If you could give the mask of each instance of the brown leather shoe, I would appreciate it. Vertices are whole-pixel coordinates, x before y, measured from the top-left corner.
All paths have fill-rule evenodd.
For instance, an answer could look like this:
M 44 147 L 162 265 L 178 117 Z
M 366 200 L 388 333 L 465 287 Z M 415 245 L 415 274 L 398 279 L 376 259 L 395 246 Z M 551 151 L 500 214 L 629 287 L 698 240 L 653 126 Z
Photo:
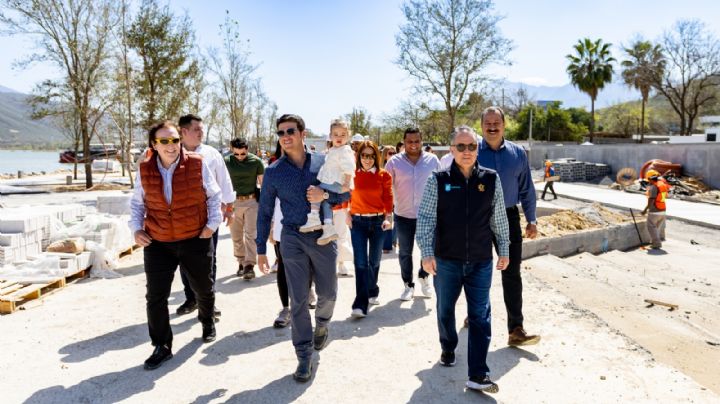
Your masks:
M 538 343 L 541 338 L 539 335 L 527 335 L 523 327 L 519 326 L 514 329 L 509 335 L 508 340 L 508 345 L 513 346 L 533 345 Z

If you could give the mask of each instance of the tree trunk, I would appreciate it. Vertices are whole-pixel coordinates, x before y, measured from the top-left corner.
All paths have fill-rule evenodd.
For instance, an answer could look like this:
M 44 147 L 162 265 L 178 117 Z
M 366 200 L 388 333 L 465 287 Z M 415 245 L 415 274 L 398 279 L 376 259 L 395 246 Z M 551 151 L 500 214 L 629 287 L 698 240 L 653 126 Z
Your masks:
M 645 109 L 647 101 L 647 100 L 646 96 L 642 99 L 641 108 L 641 117 L 640 138 L 640 144 L 644 143 L 644 134 L 645 114 Z
M 90 135 L 88 130 L 88 126 L 87 117 L 81 116 L 80 120 L 82 137 L 83 141 L 84 157 L 85 174 L 86 182 L 86 189 L 93 187 L 92 168 L 92 162 L 90 152 Z
M 595 100 L 592 96 L 591 99 L 591 118 L 590 125 L 589 142 L 593 144 L 594 136 L 594 128 L 595 124 L 594 109 L 594 104 Z

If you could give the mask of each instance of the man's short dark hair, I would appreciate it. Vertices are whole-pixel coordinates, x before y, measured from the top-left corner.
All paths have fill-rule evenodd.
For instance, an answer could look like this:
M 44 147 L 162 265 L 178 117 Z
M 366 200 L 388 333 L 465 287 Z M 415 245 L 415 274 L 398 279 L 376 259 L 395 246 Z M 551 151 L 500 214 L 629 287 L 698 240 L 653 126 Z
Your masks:
M 300 116 L 293 114 L 285 114 L 281 116 L 276 120 L 276 127 L 279 127 L 280 124 L 287 122 L 292 122 L 296 123 L 296 125 L 299 131 L 302 132 L 305 130 L 305 125 L 304 121 Z
M 232 148 L 241 149 L 246 149 L 248 148 L 248 144 L 246 140 L 242 138 L 235 138 L 231 140 L 230 144 Z
M 178 126 L 184 128 L 188 128 L 191 124 L 193 120 L 195 121 L 202 122 L 202 120 L 199 116 L 192 114 L 188 114 L 180 117 L 178 122 Z
M 505 118 L 504 111 L 499 107 L 495 106 L 491 106 L 484 109 L 481 114 L 481 122 L 483 122 L 486 115 L 486 114 L 491 113 L 495 113 L 500 115 L 503 122 L 504 124 L 505 122 Z
M 416 133 L 422 137 L 422 135 L 419 128 L 415 127 L 410 127 L 404 130 L 403 140 L 405 140 L 407 135 L 410 134 L 414 134 Z

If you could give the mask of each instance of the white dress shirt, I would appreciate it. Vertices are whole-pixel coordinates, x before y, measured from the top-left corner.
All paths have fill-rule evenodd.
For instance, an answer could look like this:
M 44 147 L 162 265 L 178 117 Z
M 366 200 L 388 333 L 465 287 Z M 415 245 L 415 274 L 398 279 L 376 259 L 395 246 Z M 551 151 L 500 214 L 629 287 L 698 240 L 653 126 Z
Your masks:
M 195 153 L 199 153 L 207 164 L 210 170 L 213 174 L 218 185 L 221 191 L 221 199 L 222 203 L 229 204 L 234 203 L 236 198 L 236 194 L 233 188 L 229 174 L 223 158 L 221 154 L 218 150 L 211 146 L 201 143 L 194 151 Z

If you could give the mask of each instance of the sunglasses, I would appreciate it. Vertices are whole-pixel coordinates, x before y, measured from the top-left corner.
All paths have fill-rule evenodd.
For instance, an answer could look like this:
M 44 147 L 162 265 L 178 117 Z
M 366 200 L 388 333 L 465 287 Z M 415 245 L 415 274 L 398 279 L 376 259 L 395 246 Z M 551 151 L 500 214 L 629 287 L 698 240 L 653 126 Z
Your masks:
M 387 155 L 390 156 L 394 155 L 397 153 L 395 152 L 388 152 Z
M 155 141 L 156 144 L 160 144 L 167 145 L 171 143 L 173 144 L 177 144 L 180 142 L 180 138 L 156 138 Z
M 298 129 L 292 128 L 290 128 L 285 131 L 280 130 L 276 132 L 276 135 L 279 137 L 287 136 L 291 136 L 298 132 Z
M 372 160 L 376 159 L 374 154 L 367 154 L 363 153 L 360 155 L 361 159 Z
M 247 156 L 247 153 L 233 153 L 234 156 L 239 157 L 243 157 Z
M 478 144 L 476 143 L 465 144 L 459 143 L 460 144 L 453 145 L 456 149 L 458 152 L 462 152 L 466 151 L 466 149 L 471 152 L 476 151 L 478 147 Z

